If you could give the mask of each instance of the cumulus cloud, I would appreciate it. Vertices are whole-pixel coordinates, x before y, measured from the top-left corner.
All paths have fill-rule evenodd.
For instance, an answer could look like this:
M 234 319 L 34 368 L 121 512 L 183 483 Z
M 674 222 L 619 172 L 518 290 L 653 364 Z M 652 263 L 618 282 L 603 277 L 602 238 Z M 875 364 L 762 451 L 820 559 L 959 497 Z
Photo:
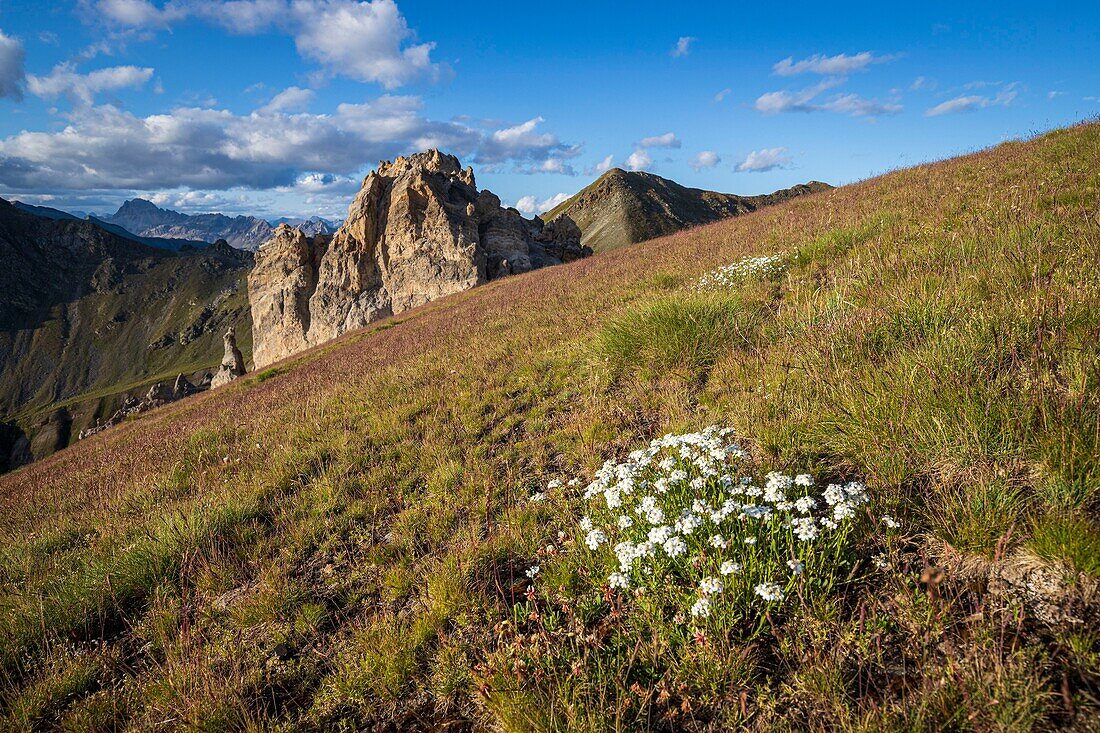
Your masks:
M 684 36 L 679 38 L 675 46 L 671 52 L 671 55 L 675 58 L 683 57 L 689 54 L 691 45 L 697 39 L 694 37 Z
M 561 192 L 549 198 L 540 201 L 535 195 L 528 195 L 520 198 L 516 203 L 514 207 L 522 213 L 528 215 L 539 214 L 550 210 L 572 197 L 571 194 Z
M 832 56 L 817 54 L 796 62 L 791 56 L 778 62 L 773 66 L 773 73 L 782 76 L 791 76 L 809 72 L 823 75 L 842 76 L 867 69 L 870 65 L 883 63 L 893 60 L 895 56 L 887 55 L 877 56 L 868 51 L 852 55 L 848 55 L 843 53 Z
M 774 91 L 762 95 L 755 101 L 755 109 L 766 114 L 775 114 L 791 112 L 812 112 L 825 111 L 851 115 L 873 117 L 900 113 L 903 109 L 902 105 L 892 102 L 881 102 L 865 99 L 853 93 L 835 95 L 825 102 L 817 101 L 824 91 L 844 83 L 844 78 L 832 77 L 823 80 L 815 85 L 796 92 L 784 91 Z
M 692 158 L 689 164 L 694 170 L 698 171 L 715 167 L 722 160 L 715 151 L 701 151 Z
M 525 173 L 555 173 L 574 175 L 575 171 L 566 161 L 580 155 L 581 147 L 563 144 L 553 133 L 540 131 L 539 127 L 545 120 L 540 116 L 519 124 L 493 131 L 479 148 L 476 157 L 477 162 L 490 165 L 513 159 L 517 164 L 517 171 Z M 518 165 L 524 161 L 527 165 Z
M 314 94 L 312 90 L 291 86 L 275 95 L 268 103 L 261 108 L 260 112 L 297 111 L 305 109 L 313 99 Z
M 262 108 L 241 116 L 219 108 L 185 107 L 143 118 L 108 104 L 85 108 L 62 130 L 54 132 L 23 132 L 0 140 L 0 179 L 10 191 L 56 192 L 63 191 L 172 189 L 215 190 L 241 188 L 325 192 L 355 179 L 364 166 L 398 154 L 438 147 L 481 162 L 484 158 L 528 166 L 531 172 L 571 172 L 564 161 L 580 149 L 563 144 L 553 134 L 536 132 L 534 124 L 490 132 L 456 122 L 433 121 L 422 116 L 418 97 L 386 95 L 366 104 L 341 104 L 330 114 L 293 113 Z
M 610 154 L 600 161 L 596 163 L 591 170 L 596 173 L 604 173 L 612 167 L 614 160 L 614 156 Z
M 98 0 L 95 6 L 99 16 L 110 24 L 128 29 L 164 29 L 184 19 L 193 18 L 219 26 L 237 34 L 254 34 L 276 30 L 291 36 L 300 55 L 318 63 L 329 72 L 364 82 L 377 82 L 387 89 L 393 89 L 424 77 L 433 78 L 440 73 L 440 66 L 430 59 L 435 43 L 417 43 L 413 32 L 393 0 L 178 0 L 159 7 L 146 0 Z
M 45 76 L 28 75 L 27 80 L 28 90 L 34 95 L 44 99 L 54 99 L 63 96 L 75 104 L 92 105 L 96 95 L 102 92 L 142 86 L 153 76 L 154 69 L 146 67 L 126 66 L 109 67 L 92 71 L 86 74 L 79 73 L 71 63 L 63 63 L 54 67 L 50 74 Z
M 785 147 L 775 147 L 777 148 L 763 149 L 750 152 L 746 158 L 737 167 L 737 171 L 748 172 L 764 172 L 788 166 L 792 161 Z
M 22 99 L 22 86 L 25 76 L 25 51 L 21 42 L 17 39 L 7 36 L 0 30 L 0 99 L 9 98 L 18 101 Z
M 954 113 L 971 111 L 996 106 L 1007 106 L 1013 102 L 1018 95 L 1016 89 L 1017 83 L 1006 84 L 994 96 L 974 95 L 966 95 L 953 98 L 940 103 L 925 111 L 924 116 L 931 117 Z
M 653 161 L 647 150 L 641 148 L 634 151 L 625 161 L 625 165 L 628 170 L 635 171 L 644 170 L 652 165 Z
M 147 0 L 100 0 L 96 5 L 96 10 L 103 19 L 115 24 L 127 27 L 144 28 L 166 28 L 170 23 L 184 18 L 187 14 L 184 9 L 174 4 L 170 4 L 164 8 L 159 8 Z
M 681 148 L 681 142 L 674 133 L 669 132 L 661 135 L 652 136 L 644 138 L 638 142 L 638 147 L 645 148 L 661 147 L 662 148 Z

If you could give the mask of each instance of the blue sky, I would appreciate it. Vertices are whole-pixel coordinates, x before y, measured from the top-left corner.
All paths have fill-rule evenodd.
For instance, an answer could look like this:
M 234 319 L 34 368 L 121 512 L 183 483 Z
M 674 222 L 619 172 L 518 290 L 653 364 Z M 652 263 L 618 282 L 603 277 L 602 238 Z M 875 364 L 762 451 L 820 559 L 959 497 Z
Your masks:
M 475 168 L 479 183 L 528 213 L 581 188 L 610 165 L 648 170 L 689 185 L 736 193 L 761 193 L 812 179 L 840 184 L 1100 115 L 1100 13 L 1098 3 L 782 4 L 559 1 L 552 4 L 328 0 L 85 0 L 52 3 L 0 0 L 0 196 L 101 213 L 138 194 L 179 210 L 342 217 L 364 174 L 379 161 L 433 145 L 454 153 Z

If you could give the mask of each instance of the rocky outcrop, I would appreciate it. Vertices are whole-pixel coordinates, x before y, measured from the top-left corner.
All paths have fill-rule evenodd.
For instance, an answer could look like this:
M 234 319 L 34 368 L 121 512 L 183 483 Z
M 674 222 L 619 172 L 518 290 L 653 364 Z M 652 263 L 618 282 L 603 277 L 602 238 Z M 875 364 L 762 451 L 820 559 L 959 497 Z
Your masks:
M 237 346 L 235 336 L 235 329 L 231 326 L 223 336 L 224 344 L 224 355 L 218 371 L 214 375 L 210 387 L 215 388 L 225 385 L 246 373 L 243 355 Z
M 78 433 L 78 440 L 82 440 L 115 425 L 119 424 L 129 417 L 146 412 L 155 408 L 184 398 L 210 387 L 209 372 L 204 383 L 198 386 L 194 385 L 182 373 L 172 382 L 158 382 L 151 386 L 144 398 L 128 397 L 119 408 L 108 418 Z
M 311 236 L 283 224 L 258 251 L 256 265 L 249 276 L 249 297 L 253 320 L 253 361 L 257 368 L 385 317 L 500 277 L 584 257 L 592 252 L 579 244 L 579 230 L 564 220 L 549 228 L 539 219 L 527 220 L 514 209 L 504 208 L 492 192 L 477 190 L 472 168 L 463 169 L 457 158 L 433 150 L 383 163 L 368 175 L 341 228 L 332 236 Z

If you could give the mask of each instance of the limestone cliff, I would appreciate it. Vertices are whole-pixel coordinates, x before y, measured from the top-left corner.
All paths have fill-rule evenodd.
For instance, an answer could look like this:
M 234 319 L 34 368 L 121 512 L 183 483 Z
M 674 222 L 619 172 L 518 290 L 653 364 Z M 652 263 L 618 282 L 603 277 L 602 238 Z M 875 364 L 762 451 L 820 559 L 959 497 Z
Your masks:
M 457 158 L 433 150 L 383 163 L 368 175 L 341 228 L 332 236 L 308 236 L 301 231 L 282 224 L 257 253 L 256 265 L 248 277 L 254 336 L 253 359 L 257 368 L 385 317 L 499 277 L 588 256 L 592 251 L 579 245 L 579 230 L 566 219 L 546 227 L 540 219 L 526 220 L 514 209 L 503 208 L 495 194 L 477 190 L 472 169 L 463 169 Z

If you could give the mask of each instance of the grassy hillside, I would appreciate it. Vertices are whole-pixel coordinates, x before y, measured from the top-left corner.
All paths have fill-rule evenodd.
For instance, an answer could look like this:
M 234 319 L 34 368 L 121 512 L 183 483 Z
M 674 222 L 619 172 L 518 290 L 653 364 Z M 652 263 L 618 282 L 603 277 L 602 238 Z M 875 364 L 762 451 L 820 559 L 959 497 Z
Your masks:
M 167 406 L 0 479 L 0 692 L 7 729 L 398 730 L 724 730 L 728 729 L 959 730 L 1096 729 L 1100 675 L 1098 483 L 1100 463 L 1100 125 L 1086 125 L 943 163 L 907 170 L 593 258 L 500 281 L 407 312 L 216 391 Z M 621 576 L 612 545 L 641 542 L 657 508 L 668 518 L 662 545 Z M 714 424 L 734 430 L 671 441 L 677 460 L 633 452 L 666 432 L 692 433 Z M 817 539 L 799 539 L 807 531 L 780 493 L 816 496 Z

